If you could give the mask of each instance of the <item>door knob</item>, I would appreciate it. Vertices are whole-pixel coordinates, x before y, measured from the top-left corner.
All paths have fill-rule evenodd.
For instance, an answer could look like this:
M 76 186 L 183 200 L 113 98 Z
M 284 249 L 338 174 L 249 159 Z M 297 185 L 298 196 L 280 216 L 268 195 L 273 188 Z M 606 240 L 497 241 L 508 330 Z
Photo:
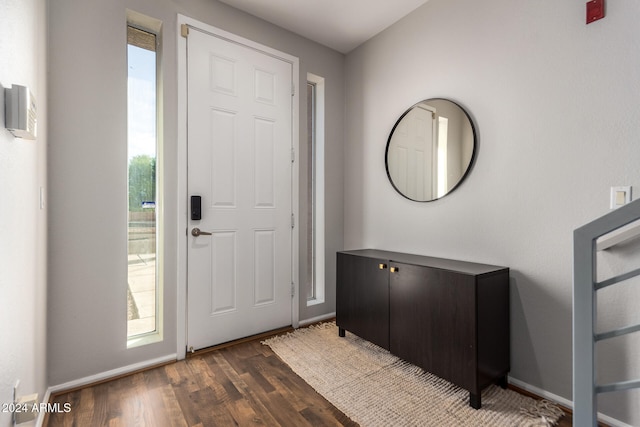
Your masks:
M 195 227 L 196 228 L 193 228 L 191 232 L 192 236 L 197 237 L 201 235 L 212 235 L 212 233 L 210 232 L 201 231 L 199 228 Z

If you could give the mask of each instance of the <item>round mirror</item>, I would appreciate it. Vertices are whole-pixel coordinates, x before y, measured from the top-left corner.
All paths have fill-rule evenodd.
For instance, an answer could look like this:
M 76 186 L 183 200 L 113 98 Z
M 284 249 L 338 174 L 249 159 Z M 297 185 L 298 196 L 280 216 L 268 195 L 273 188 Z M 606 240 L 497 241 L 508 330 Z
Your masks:
M 387 174 L 392 185 L 402 196 L 415 201 L 424 202 L 436 200 L 452 192 L 462 181 L 468 172 L 474 159 L 476 139 L 474 126 L 467 112 L 454 102 L 443 99 L 429 99 L 416 104 L 403 113 L 394 126 L 389 137 L 386 150 L 386 164 Z

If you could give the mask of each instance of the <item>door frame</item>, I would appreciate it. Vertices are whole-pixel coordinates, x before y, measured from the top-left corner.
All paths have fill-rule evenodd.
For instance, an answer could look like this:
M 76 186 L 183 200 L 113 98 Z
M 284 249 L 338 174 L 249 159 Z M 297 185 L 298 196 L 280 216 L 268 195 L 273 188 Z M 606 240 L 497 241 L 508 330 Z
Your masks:
M 179 360 L 186 358 L 187 336 L 187 281 L 188 217 L 189 211 L 187 179 L 187 39 L 181 35 L 181 29 L 183 24 L 237 44 L 259 51 L 292 64 L 292 80 L 295 86 L 292 97 L 292 146 L 295 158 L 292 167 L 292 212 L 296 220 L 291 243 L 292 257 L 291 270 L 294 294 L 292 298 L 292 326 L 296 329 L 299 325 L 299 236 L 298 228 L 299 218 L 299 160 L 297 156 L 299 152 L 299 59 L 293 56 L 183 15 L 178 14 L 176 35 L 178 60 L 177 80 L 178 84 L 177 163 L 178 176 L 177 183 L 177 236 L 178 248 L 176 306 L 177 314 L 176 342 L 177 346 L 176 353 Z

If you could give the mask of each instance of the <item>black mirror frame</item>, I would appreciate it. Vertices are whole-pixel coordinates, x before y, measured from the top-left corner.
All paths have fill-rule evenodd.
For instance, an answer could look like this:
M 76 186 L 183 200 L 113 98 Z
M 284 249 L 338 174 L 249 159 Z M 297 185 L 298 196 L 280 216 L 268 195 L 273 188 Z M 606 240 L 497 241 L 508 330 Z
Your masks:
M 456 102 L 446 98 L 429 98 L 418 102 L 411 106 L 400 116 L 394 125 L 388 137 L 385 152 L 385 168 L 389 182 L 392 186 L 402 197 L 415 202 L 423 203 L 432 202 L 443 198 L 455 191 L 468 176 L 475 163 L 478 143 L 477 136 L 476 127 L 472 118 L 465 108 Z M 473 139 L 473 147 L 471 157 L 468 166 L 456 184 L 449 190 L 443 196 L 427 200 L 417 200 L 409 197 L 397 188 L 391 177 L 388 161 L 389 155 L 389 149 L 392 137 L 396 129 L 404 117 L 416 107 L 421 104 L 436 100 L 439 101 L 446 101 L 452 103 L 462 111 L 469 122 L 471 128 Z

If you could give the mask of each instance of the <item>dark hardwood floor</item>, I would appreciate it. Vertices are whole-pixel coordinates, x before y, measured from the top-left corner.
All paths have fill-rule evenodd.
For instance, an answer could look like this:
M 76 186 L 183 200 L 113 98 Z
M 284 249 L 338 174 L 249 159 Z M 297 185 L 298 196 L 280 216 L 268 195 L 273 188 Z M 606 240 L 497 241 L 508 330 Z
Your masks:
M 70 413 L 50 413 L 44 426 L 213 426 L 253 425 L 276 426 L 358 426 L 304 382 L 266 346 L 262 345 L 258 339 L 190 357 L 185 360 L 66 393 L 56 395 L 51 399 L 52 403 L 71 403 Z
M 260 340 L 256 339 L 190 357 L 184 360 L 87 387 L 52 396 L 51 403 L 71 403 L 71 412 L 50 413 L 43 426 L 127 426 L 247 426 L 251 425 L 278 426 L 356 426 L 358 425 L 318 394 L 274 354 L 269 347 L 260 344 Z M 568 427 L 572 425 L 571 416 L 567 415 L 561 419 L 559 426 Z

